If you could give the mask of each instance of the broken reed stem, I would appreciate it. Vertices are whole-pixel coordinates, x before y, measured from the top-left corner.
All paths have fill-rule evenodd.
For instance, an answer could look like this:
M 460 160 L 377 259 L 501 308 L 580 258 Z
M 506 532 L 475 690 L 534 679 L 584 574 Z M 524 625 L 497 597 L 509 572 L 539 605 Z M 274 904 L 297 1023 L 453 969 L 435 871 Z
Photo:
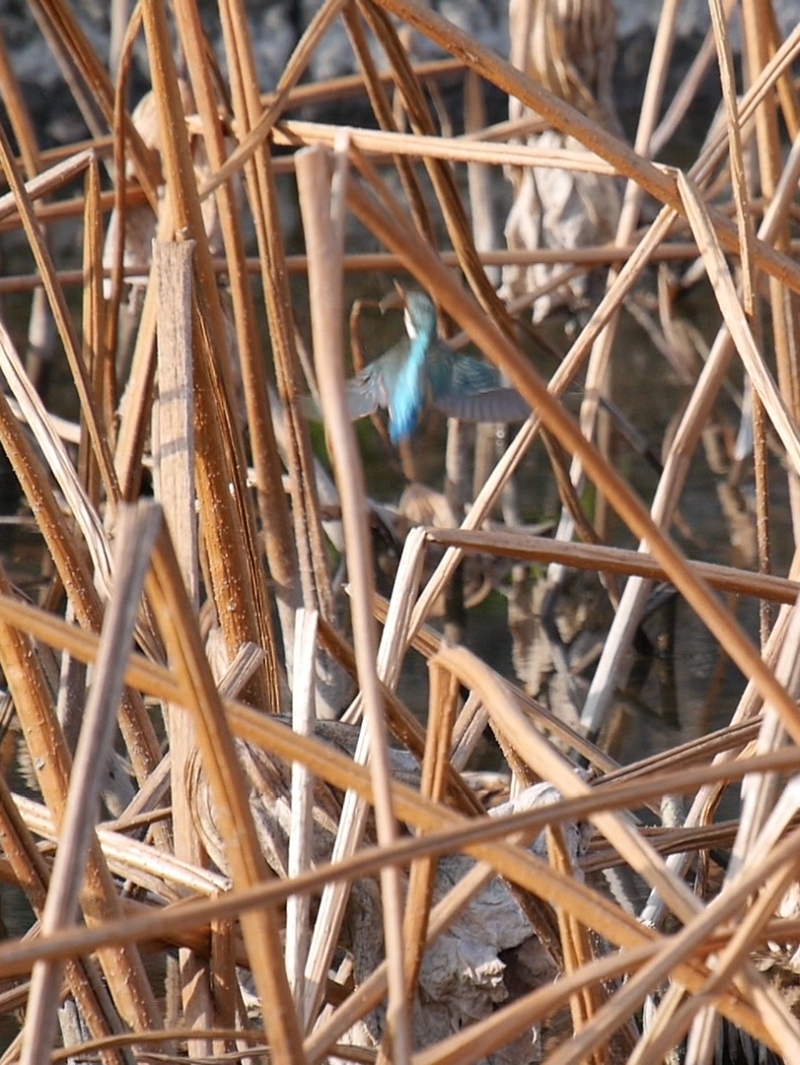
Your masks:
M 193 292 L 195 321 L 196 383 L 197 492 L 217 615 L 230 659 L 244 642 L 258 643 L 268 652 L 267 668 L 255 675 L 250 694 L 258 706 L 273 707 L 280 705 L 280 674 L 268 596 L 256 540 L 250 497 L 241 471 L 246 469 L 243 442 L 233 413 L 230 356 L 189 149 L 175 67 L 168 46 L 170 37 L 165 12 L 156 3 L 144 5 L 144 25 L 150 53 L 169 197 L 176 231 L 195 240 L 195 283 Z
M 189 602 L 195 614 L 199 608 L 200 582 L 194 483 L 195 454 L 192 313 L 192 261 L 194 242 L 181 243 L 153 241 L 153 265 L 158 287 L 158 330 L 157 397 L 154 407 L 153 430 L 154 494 L 164 507 L 164 519 L 175 546 Z M 206 855 L 198 837 L 186 791 L 187 769 L 197 745 L 194 723 L 175 704 L 166 708 L 170 758 L 170 788 L 175 856 L 202 868 Z M 185 1025 L 191 1028 L 206 1028 L 214 1023 L 214 1009 L 207 961 L 187 951 L 178 954 L 178 973 Z M 199 1056 L 213 1052 L 212 1045 L 202 1040 L 190 1040 L 189 1053 Z

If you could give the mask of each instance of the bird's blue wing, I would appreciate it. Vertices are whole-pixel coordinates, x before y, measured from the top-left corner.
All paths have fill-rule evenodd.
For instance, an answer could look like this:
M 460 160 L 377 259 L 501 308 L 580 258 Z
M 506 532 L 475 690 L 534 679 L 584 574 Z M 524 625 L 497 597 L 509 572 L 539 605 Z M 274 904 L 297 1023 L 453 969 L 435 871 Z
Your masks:
M 385 408 L 390 405 L 382 377 L 377 362 L 368 365 L 360 374 L 346 382 L 345 389 L 349 417 L 354 421 L 371 415 L 380 407 Z M 301 395 L 299 399 L 300 408 L 305 416 L 311 420 L 322 421 L 322 413 L 312 395 Z
M 470 356 L 452 356 L 451 358 L 451 370 L 449 386 L 434 392 L 434 404 L 448 416 L 465 420 L 491 422 L 513 422 L 525 420 L 530 413 L 530 407 L 513 388 L 498 385 L 499 375 L 494 368 Z
M 348 381 L 346 385 L 346 396 L 349 415 L 353 421 L 371 415 L 379 408 L 385 408 L 389 406 L 389 401 L 382 375 L 376 362 L 368 365 L 354 378 Z
M 437 408 L 450 417 L 468 421 L 485 422 L 515 422 L 524 421 L 530 414 L 531 410 L 529 406 L 514 388 L 495 387 L 484 391 L 470 394 L 459 394 L 451 393 L 440 396 L 436 401 Z

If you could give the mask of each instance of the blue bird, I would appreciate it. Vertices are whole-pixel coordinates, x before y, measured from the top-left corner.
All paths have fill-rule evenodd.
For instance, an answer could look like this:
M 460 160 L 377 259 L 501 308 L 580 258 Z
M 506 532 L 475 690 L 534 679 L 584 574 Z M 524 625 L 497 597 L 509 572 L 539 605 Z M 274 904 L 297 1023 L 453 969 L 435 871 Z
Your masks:
M 417 291 L 405 291 L 397 286 L 404 303 L 405 336 L 346 384 L 349 415 L 354 420 L 371 415 L 380 407 L 388 410 L 390 439 L 395 444 L 410 437 L 418 425 L 423 410 L 431 404 L 450 417 L 473 421 L 498 422 L 523 421 L 530 413 L 530 407 L 514 389 L 500 386 L 496 369 L 473 357 L 456 354 L 438 339 L 436 330 L 437 318 L 435 307 L 427 295 Z

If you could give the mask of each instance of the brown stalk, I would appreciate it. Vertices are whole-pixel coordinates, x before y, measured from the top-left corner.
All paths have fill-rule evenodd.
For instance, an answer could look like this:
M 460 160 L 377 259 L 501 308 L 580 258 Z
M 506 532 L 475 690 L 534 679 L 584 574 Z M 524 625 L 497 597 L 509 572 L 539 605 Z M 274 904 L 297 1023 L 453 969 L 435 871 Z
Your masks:
M 290 620 L 299 602 L 297 563 L 288 505 L 281 481 L 281 469 L 269 404 L 264 357 L 258 338 L 257 318 L 247 268 L 239 219 L 240 209 L 232 182 L 220 185 L 215 194 L 225 248 L 225 267 L 231 292 L 237 351 L 240 363 L 251 448 L 256 474 L 258 512 L 264 534 L 266 553 L 272 579 L 275 583 L 285 643 L 290 639 L 293 624 Z M 216 170 L 224 164 L 227 150 L 196 4 L 183 1 L 175 4 L 175 18 L 202 122 L 204 142 L 211 166 Z
M 752 317 L 755 309 L 755 281 L 752 257 L 753 221 L 748 208 L 750 197 L 743 154 L 743 138 L 739 120 L 732 46 L 721 0 L 711 0 L 710 9 L 718 58 L 729 140 L 729 147 L 732 187 L 741 252 L 741 278 L 745 313 Z M 758 113 L 768 104 L 765 100 Z
M 251 696 L 262 707 L 280 705 L 280 684 L 275 642 L 270 623 L 271 613 L 258 552 L 249 496 L 239 471 L 246 469 L 242 441 L 233 417 L 229 367 L 224 364 L 229 352 L 199 203 L 174 64 L 168 48 L 169 34 L 165 14 L 160 5 L 151 0 L 144 4 L 144 24 L 150 52 L 154 91 L 159 114 L 165 170 L 176 231 L 195 240 L 194 318 L 196 391 L 197 488 L 201 525 L 206 543 L 215 604 L 230 658 L 243 642 L 254 642 L 264 647 L 268 655 L 267 666 L 253 680 Z
M 158 446 L 154 457 L 157 499 L 162 501 L 166 524 L 175 543 L 188 600 L 195 615 L 199 604 L 198 530 L 194 502 L 194 399 L 192 353 L 192 271 L 193 242 L 176 243 L 154 242 L 153 264 L 158 286 L 158 397 L 152 434 Z M 202 867 L 205 854 L 194 825 L 186 791 L 187 768 L 197 744 L 194 725 L 176 706 L 169 706 L 167 716 L 171 763 L 170 785 L 175 856 Z M 177 956 L 185 1025 L 191 1028 L 205 1028 L 214 1022 L 213 1002 L 207 965 L 191 952 L 183 951 Z M 199 1056 L 211 1053 L 213 1049 L 205 1040 L 190 1040 L 189 1053 Z
M 34 0 L 32 6 L 38 21 L 44 27 L 51 42 L 60 42 L 69 55 L 71 64 L 84 82 L 94 106 L 100 109 L 109 127 L 113 127 L 114 101 L 114 92 L 107 72 L 89 43 L 72 9 L 64 0 Z M 154 210 L 157 206 L 157 194 L 158 178 L 150 153 L 146 150 L 138 133 L 131 123 L 129 116 L 124 115 L 125 135 L 138 180 Z
M 800 434 L 781 392 L 776 385 L 765 361 L 755 342 L 737 295 L 734 283 L 711 222 L 708 211 L 690 178 L 678 173 L 678 186 L 685 201 L 686 211 L 699 245 L 706 269 L 726 324 L 756 391 L 764 404 L 773 426 L 787 451 L 787 459 L 796 473 L 800 471 Z
M 652 251 L 665 237 L 674 219 L 673 213 L 665 207 L 647 232 L 638 246 L 627 260 L 590 319 L 550 380 L 548 387 L 553 396 L 559 397 L 566 391 L 588 355 L 592 345 L 616 310 L 618 304 L 633 286 L 650 259 Z M 483 523 L 507 481 L 514 473 L 521 459 L 539 432 L 541 421 L 539 413 L 535 410 L 527 423 L 522 427 L 478 494 L 462 526 L 469 529 L 478 527 Z M 456 548 L 447 552 L 417 603 L 412 631 L 419 627 L 436 598 L 460 561 L 460 552 Z
M 720 779 L 739 779 L 744 773 L 796 767 L 797 749 L 785 749 L 735 765 L 710 767 L 706 766 L 657 778 L 650 772 L 646 784 L 595 790 L 586 798 L 566 800 L 502 818 L 463 821 L 461 829 L 446 828 L 420 837 L 399 841 L 392 849 L 373 848 L 331 868 L 303 875 L 297 883 L 272 881 L 252 889 L 217 896 L 204 902 L 183 902 L 162 912 L 152 912 L 128 927 L 125 923 L 92 930 L 81 928 L 54 936 L 50 943 L 12 944 L 0 948 L 0 971 L 11 974 L 24 972 L 38 958 L 69 956 L 69 952 L 86 953 L 108 941 L 135 942 L 152 934 L 176 935 L 184 928 L 232 915 L 249 907 L 282 900 L 294 890 L 314 890 L 331 875 L 347 877 L 369 875 L 387 861 L 404 862 L 414 858 L 463 847 L 475 842 L 496 839 L 517 831 L 536 832 L 547 825 L 579 820 L 596 810 L 624 808 L 634 805 L 645 795 L 693 788 L 706 780 L 709 773 Z M 174 681 L 168 680 L 167 691 L 175 688 Z M 401 787 L 399 794 L 403 797 L 409 793 Z M 361 777 L 366 782 L 366 773 L 362 768 Z M 355 784 L 361 787 L 357 772 Z M 364 794 L 371 794 L 368 783 Z M 772 922 L 783 926 L 788 922 Z M 156 672 L 165 673 L 162 666 Z
M 753 422 L 753 461 L 756 498 L 758 553 L 759 574 L 770 575 L 772 570 L 772 558 L 769 507 L 769 478 L 767 448 L 767 428 L 763 405 L 757 395 L 751 391 L 751 415 Z M 762 597 L 759 607 L 761 646 L 765 648 L 774 620 L 774 611 L 769 600 Z
M 447 546 L 457 546 L 467 554 L 487 554 L 510 559 L 561 563 L 567 566 L 614 573 L 621 575 L 636 575 L 654 580 L 665 580 L 665 571 L 646 553 L 596 544 L 560 542 L 550 538 L 503 530 L 452 530 L 430 527 L 425 531 L 429 540 Z M 689 560 L 689 567 L 713 587 L 739 595 L 751 595 L 771 602 L 794 603 L 800 591 L 800 585 L 796 581 L 766 573 L 758 573 L 722 565 Z
M 40 919 L 46 900 L 50 877 L 50 872 L 32 836 L 20 815 L 4 777 L 0 773 L 0 823 L 5 851 L 14 874 L 14 882 L 25 891 L 34 913 Z M 65 976 L 71 992 L 80 1008 L 89 1030 L 97 1038 L 120 1030 L 119 1021 L 102 986 L 96 964 L 90 958 L 65 961 Z M 107 1054 L 104 1059 L 110 1065 L 119 1065 L 123 1059 L 121 1055 Z
M 740 919 L 748 930 L 751 926 L 745 915 L 750 895 L 766 882 L 768 886 L 766 897 L 774 903 L 775 885 L 769 883 L 772 876 L 785 887 L 796 868 L 796 848 L 800 839 L 800 832 L 796 831 L 773 848 L 762 864 L 754 863 L 733 887 L 716 898 L 684 928 L 671 937 L 648 963 L 620 989 L 596 1017 L 593 1028 L 573 1036 L 572 1043 L 551 1057 L 555 1065 L 579 1065 L 585 1055 L 619 1025 L 620 1018 L 640 1004 L 646 994 L 661 984 L 678 958 L 687 958 L 702 949 L 706 941 L 725 920 Z M 754 999 L 766 1024 L 769 1013 L 770 1041 L 777 1045 L 782 1054 L 788 1053 L 790 1059 L 798 1053 L 798 1038 L 794 1024 L 784 1016 L 788 1009 L 774 1002 L 769 1010 L 763 991 L 756 995 L 759 979 L 750 963 L 746 962 L 739 973 L 720 971 L 720 986 L 713 974 L 708 980 L 716 995 L 734 982 L 744 985 Z M 759 905 L 750 920 L 757 925 L 763 918 L 763 910 Z M 734 948 L 728 955 L 728 959 L 737 952 Z
M 174 550 L 166 530 L 163 526 L 153 557 L 153 570 L 147 582 L 148 591 L 164 630 L 164 638 L 179 681 L 180 696 L 172 701 L 183 703 L 192 713 L 203 763 L 217 804 L 219 821 L 235 884 L 244 888 L 270 878 L 270 871 L 261 852 L 250 809 L 243 776 L 221 698 L 214 684 Z M 241 915 L 241 923 L 250 963 L 263 1006 L 265 1023 L 274 1060 L 281 1063 L 303 1061 L 301 1034 L 284 967 L 277 912 L 273 907 Z
M 665 1054 L 670 1047 L 678 1045 L 704 1003 L 711 1002 L 718 991 L 726 986 L 741 969 L 746 968 L 753 951 L 757 949 L 762 933 L 796 875 L 796 863 L 789 859 L 769 877 L 754 900 L 749 900 L 740 922 L 731 938 L 715 961 L 715 966 L 701 994 L 689 998 L 671 1015 L 666 1018 L 666 1032 L 662 1024 L 661 1038 L 650 1040 L 646 1032 L 642 1037 L 631 1060 L 639 1062 Z M 773 1008 L 771 1022 L 773 1034 L 785 1059 L 797 1055 L 800 1045 L 791 1014 L 781 1017 L 779 1011 Z
M 130 20 L 120 50 L 111 122 L 113 154 L 113 172 L 116 178 L 113 191 L 113 207 L 117 220 L 117 239 L 112 251 L 111 290 L 107 312 L 106 346 L 109 353 L 116 353 L 119 341 L 119 322 L 123 293 L 123 278 L 124 246 L 128 210 L 137 206 L 137 190 L 145 202 L 149 202 L 155 212 L 157 203 L 153 188 L 149 197 L 142 194 L 141 185 L 132 186 L 128 179 L 126 127 L 136 130 L 126 112 L 126 103 L 134 59 L 134 45 L 141 30 L 142 18 L 141 4 L 136 4 Z M 118 401 L 118 381 L 114 364 L 114 372 L 109 372 L 105 399 L 108 409 L 108 424 Z M 123 498 L 132 499 L 133 493 L 125 490 L 127 482 L 121 477 Z M 155 170 L 153 152 L 148 152 L 148 163 Z M 151 180 L 158 182 L 158 176 L 153 172 Z
M 226 163 L 204 187 L 201 193 L 204 198 L 242 169 L 244 165 L 268 139 L 275 124 L 286 108 L 292 91 L 307 67 L 318 44 L 349 0 L 325 0 L 310 21 L 288 61 L 275 90 L 270 96 L 266 110 L 258 109 L 260 116 L 257 123 L 231 155 Z
M 670 447 L 665 466 L 651 510 L 652 516 L 664 529 L 672 521 L 691 460 L 718 393 L 726 376 L 733 351 L 731 336 L 727 329 L 721 329 L 717 336 Z M 639 579 L 633 579 L 626 586 L 615 623 L 588 695 L 582 717 L 584 727 L 592 733 L 598 728 L 610 694 L 610 686 L 601 682 L 610 674 L 618 675 L 621 655 L 639 622 L 649 590 Z M 778 193 L 760 227 L 760 236 L 771 240 L 777 223 L 796 187 L 800 152 L 796 143 L 790 155 L 780 181 Z M 741 313 L 729 282 L 726 306 L 731 308 L 729 313 L 738 321 Z M 722 278 L 726 277 L 727 269 L 717 254 L 712 262 Z M 753 353 L 749 362 L 756 373 L 761 372 L 761 359 Z M 763 387 L 770 388 L 770 382 L 766 379 Z M 747 344 L 749 339 L 744 335 L 742 343 Z
M 132 646 L 143 582 L 161 516 L 145 509 L 138 514 L 122 514 L 115 555 L 115 589 L 104 619 L 91 689 L 86 704 L 68 792 L 62 808 L 55 808 L 59 829 L 59 844 L 41 920 L 40 934 L 47 936 L 73 920 L 90 852 L 96 851 L 95 821 L 99 814 L 102 776 L 96 769 L 106 765 L 111 754 L 116 717 L 115 712 L 121 693 L 128 649 Z M 50 1050 L 55 1032 L 62 971 L 61 964 L 43 962 L 33 968 L 21 1055 L 22 1065 L 37 1065 Z M 143 970 L 129 972 L 144 993 L 140 1009 L 154 1020 L 155 1001 L 143 981 Z
M 797 90 L 792 77 L 784 70 L 776 80 L 778 94 L 781 108 L 787 127 L 790 139 L 794 140 L 800 132 L 800 102 Z M 781 34 L 774 15 L 774 11 L 770 11 L 767 20 L 767 31 L 769 35 L 769 44 L 771 53 L 774 54 L 778 52 L 781 46 Z
M 387 724 L 393 736 L 422 762 L 427 743 L 427 733 L 425 728 L 390 688 L 384 685 L 382 691 Z M 357 676 L 354 653 L 341 636 L 326 623 L 320 622 L 320 642 L 355 680 Z M 448 801 L 466 814 L 474 816 L 481 814 L 483 810 L 474 793 L 464 782 L 459 774 L 448 771 Z M 378 621 L 385 621 L 385 611 L 375 610 Z M 439 647 L 438 639 L 433 650 L 424 647 L 423 654 L 432 653 Z M 376 602 L 382 601 L 376 596 Z
M 449 235 L 459 259 L 459 263 L 480 303 L 504 332 L 513 336 L 513 327 L 503 303 L 498 297 L 483 268 L 476 250 L 469 222 L 451 169 L 446 164 L 425 156 L 423 160 L 440 204 Z M 385 51 L 394 70 L 400 92 L 412 126 L 416 132 L 431 136 L 436 132 L 418 80 L 393 24 L 381 7 L 369 0 L 358 0 L 358 5 Z
M 588 785 L 574 775 L 573 767 L 533 728 L 488 668 L 463 648 L 443 648 L 437 657 L 457 674 L 461 682 L 481 696 L 496 729 L 514 749 L 518 758 L 542 779 L 546 780 L 567 796 L 576 796 L 588 790 Z M 590 819 L 632 867 L 650 883 L 659 885 L 659 890 L 677 916 L 685 920 L 694 912 L 698 903 L 680 880 L 668 874 L 662 863 L 626 821 L 602 814 Z
M 342 14 L 352 46 L 360 64 L 365 85 L 372 109 L 382 130 L 399 133 L 385 87 L 371 53 L 358 13 L 353 5 L 347 5 Z M 394 155 L 394 162 L 415 224 L 420 234 L 430 241 L 434 239 L 432 225 L 419 183 L 409 159 Z
M 45 540 L 78 621 L 85 628 L 94 632 L 99 632 L 103 615 L 101 603 L 85 558 L 85 549 L 77 541 L 55 497 L 47 474 L 9 407 L 6 399 L 0 394 L 0 442 L 18 477 L 24 493 L 38 520 L 39 528 Z M 142 783 L 160 759 L 159 744 L 152 724 L 137 693 L 131 690 L 123 698 L 120 710 L 120 725 L 137 779 Z
M 800 417 L 800 331 L 797 326 L 797 300 L 779 280 L 770 276 L 768 284 L 777 380 L 792 418 L 797 422 Z M 768 201 L 775 199 L 783 166 L 780 140 L 778 100 L 775 93 L 765 96 L 755 114 L 756 139 L 761 190 Z M 766 15 L 764 7 L 747 0 L 742 7 L 746 80 L 752 84 L 771 58 L 771 20 Z M 800 529 L 800 484 L 796 468 L 789 476 L 789 492 L 793 526 L 796 532 Z M 779 250 L 785 250 L 790 233 L 788 212 L 782 213 L 778 222 L 775 243 Z
M 587 930 L 557 906 L 556 911 L 564 961 L 564 972 L 566 976 L 581 971 L 595 960 Z M 606 999 L 602 983 L 583 984 L 578 994 L 570 998 L 573 1031 L 577 1032 L 591 1025 L 595 1014 Z M 548 826 L 545 832 L 548 856 L 552 865 L 566 875 L 576 875 L 562 826 Z M 600 1051 L 587 1057 L 587 1065 L 602 1065 L 604 1058 Z
M 630 489 L 602 459 L 561 406 L 556 403 L 522 353 L 480 311 L 437 258 L 422 242 L 415 239 L 352 182 L 348 187 L 348 201 L 357 216 L 388 245 L 406 257 L 407 269 L 426 283 L 462 328 L 469 323 L 468 332 L 475 344 L 492 357 L 531 406 L 539 409 L 544 422 L 565 448 L 579 456 L 589 476 L 601 483 L 610 503 L 637 536 L 648 541 L 654 557 L 663 564 L 673 582 L 744 671 L 756 681 L 763 696 L 773 702 L 790 734 L 800 740 L 800 719 L 794 704 L 748 640 L 719 604 L 695 578 L 683 558 L 646 513 Z
M 325 565 L 325 554 L 308 431 L 297 409 L 296 401 L 301 388 L 295 348 L 290 296 L 285 266 L 285 252 L 277 191 L 269 146 L 262 140 L 245 170 L 262 263 L 262 279 L 279 394 L 283 403 L 288 427 L 287 440 L 295 539 L 303 604 L 308 609 L 319 609 L 323 616 L 329 616 L 332 607 L 329 578 Z M 233 103 L 239 137 L 244 138 L 263 123 L 253 53 L 243 9 L 237 0 L 227 0 L 222 9 L 222 20 L 231 71 Z M 299 63 L 290 63 L 294 77 L 299 77 L 303 68 Z M 290 85 L 286 71 L 280 88 Z M 295 56 L 301 51 L 302 41 L 295 51 Z
M 62 289 L 57 280 L 54 267 L 43 232 L 35 217 L 30 199 L 13 157 L 9 143 L 4 133 L 0 129 L 0 163 L 19 208 L 27 238 L 43 280 L 53 314 L 67 357 L 81 404 L 81 408 L 109 501 L 113 504 L 117 501 L 119 491 L 108 442 L 103 432 L 97 405 L 82 361 L 75 331 Z
M 442 803 L 446 796 L 447 775 L 452 731 L 459 697 L 459 688 L 452 674 L 435 666 L 429 666 L 430 688 L 426 743 L 419 791 L 433 802 Z M 406 944 L 406 993 L 410 1001 L 414 1000 L 426 942 L 438 864 L 434 858 L 413 863 L 410 871 L 403 933 Z
M 71 761 L 34 645 L 30 637 L 4 622 L 0 627 L 0 657 L 13 698 L 40 788 L 57 824 L 61 824 L 68 792 Z M 113 998 L 124 1022 L 137 1031 L 152 1027 L 158 1023 L 159 1013 L 137 951 L 133 949 L 110 947 L 98 955 Z M 81 906 L 86 920 L 92 924 L 108 917 L 121 916 L 121 909 L 112 878 L 95 839 L 86 862 L 84 884 L 81 894 Z M 9 595 L 9 586 L 4 572 L 0 569 L 0 592 Z
M 417 0 L 380 0 L 382 8 L 403 20 L 510 95 L 516 97 L 558 129 L 573 136 L 587 148 L 606 160 L 622 175 L 634 181 L 663 204 L 683 214 L 683 208 L 674 177 L 636 154 L 630 147 L 526 76 L 452 24 L 434 13 Z M 800 269 L 786 257 L 760 240 L 754 242 L 754 261 L 759 268 L 783 281 L 795 292 L 800 292 Z M 734 224 L 716 209 L 711 209 L 711 216 L 720 241 L 726 251 L 739 253 L 738 238 Z
M 2 32 L 0 32 L 0 97 L 4 102 L 7 115 L 20 151 L 22 167 L 28 179 L 35 177 L 42 169 L 42 163 L 34 127 L 17 78 L 11 65 Z M 48 363 L 53 355 L 52 321 L 44 290 L 37 287 L 31 300 L 26 363 L 31 377 L 38 390 L 43 392 L 46 384 Z
M 154 280 L 149 277 L 139 321 L 129 377 L 120 406 L 115 454 L 115 462 L 118 473 L 122 498 L 131 501 L 138 496 L 141 484 L 142 459 L 149 429 L 155 369 L 155 338 L 157 305 Z
M 96 160 L 92 160 L 87 170 L 84 227 L 84 263 L 82 331 L 82 347 L 81 356 L 90 388 L 96 401 L 101 427 L 111 446 L 109 426 L 105 419 L 106 406 L 102 399 L 107 393 L 106 383 L 110 367 L 108 352 L 105 346 L 105 305 L 102 288 L 102 256 L 103 228 L 99 208 L 100 178 Z M 78 471 L 89 498 L 95 506 L 99 505 L 102 485 L 100 468 L 94 452 L 90 447 L 84 418 L 81 420 L 82 437 L 78 460 Z

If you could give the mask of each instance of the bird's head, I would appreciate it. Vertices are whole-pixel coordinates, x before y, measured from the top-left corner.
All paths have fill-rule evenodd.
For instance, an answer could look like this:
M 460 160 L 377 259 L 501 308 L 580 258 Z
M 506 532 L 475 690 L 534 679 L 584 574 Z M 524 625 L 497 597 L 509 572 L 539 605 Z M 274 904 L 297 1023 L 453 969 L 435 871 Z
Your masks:
M 437 314 L 434 305 L 429 297 L 423 292 L 412 290 L 405 290 L 395 282 L 395 286 L 402 300 L 404 308 L 404 320 L 407 333 L 410 339 L 422 338 L 426 340 L 435 336 L 437 325 Z

